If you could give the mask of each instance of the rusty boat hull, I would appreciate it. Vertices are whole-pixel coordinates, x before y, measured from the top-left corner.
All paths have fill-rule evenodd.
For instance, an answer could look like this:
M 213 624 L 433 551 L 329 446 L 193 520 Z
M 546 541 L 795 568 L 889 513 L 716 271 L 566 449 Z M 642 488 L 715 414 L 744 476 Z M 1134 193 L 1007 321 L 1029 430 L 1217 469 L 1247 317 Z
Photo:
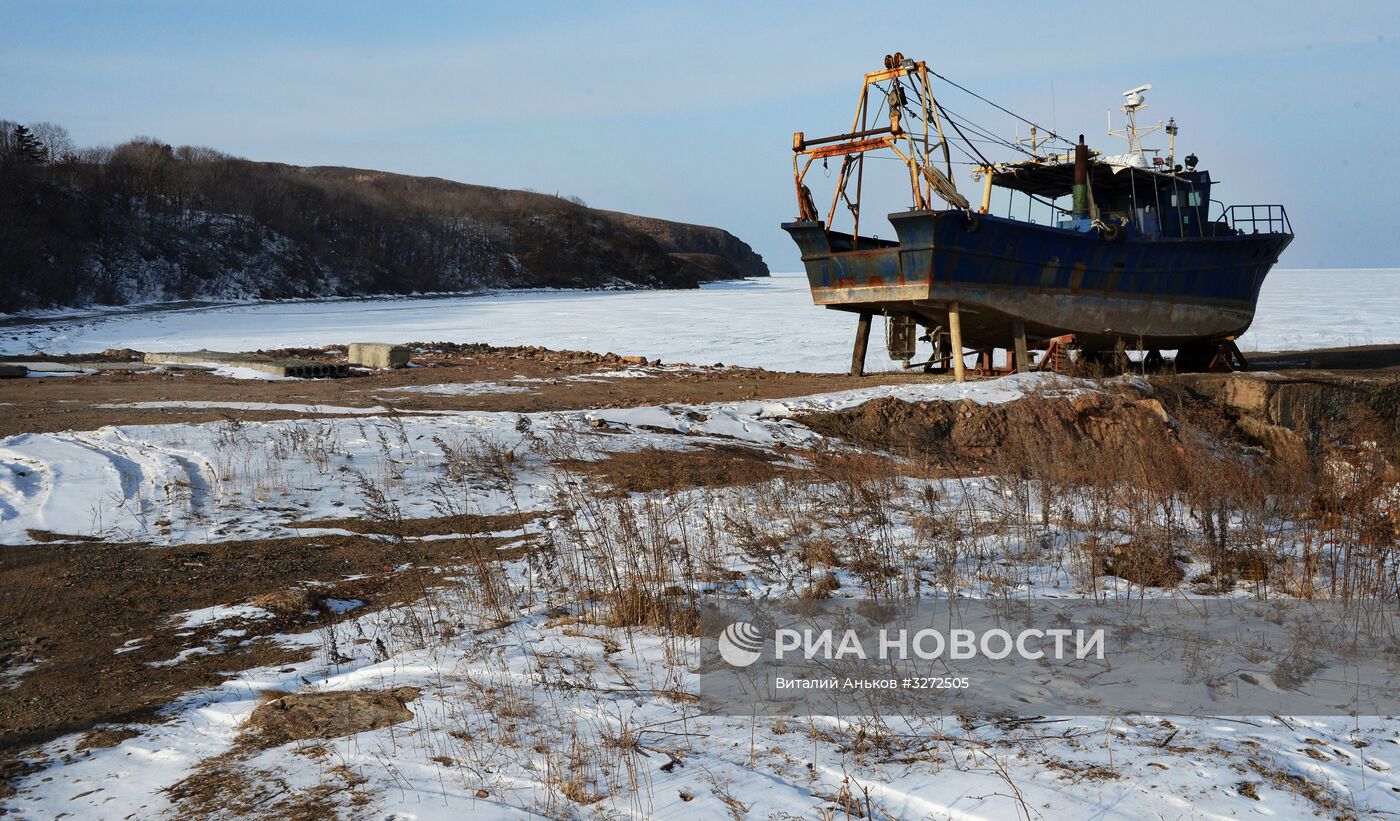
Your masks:
M 964 346 L 976 349 L 1010 347 L 1014 323 L 1023 323 L 1030 343 L 1071 334 L 1080 349 L 1109 349 L 1120 343 L 1135 349 L 1176 349 L 1189 345 L 1237 337 L 1250 327 L 1264 278 L 1292 239 L 1292 234 L 1223 231 L 1217 236 L 1182 238 L 1141 235 L 1130 229 L 1111 239 L 1097 231 L 1068 229 L 952 209 L 903 211 L 888 215 L 898 241 L 882 240 L 827 231 L 821 221 L 800 221 L 783 224 L 799 247 L 815 304 L 863 314 L 908 316 L 929 327 L 946 326 L 949 303 L 958 303 Z

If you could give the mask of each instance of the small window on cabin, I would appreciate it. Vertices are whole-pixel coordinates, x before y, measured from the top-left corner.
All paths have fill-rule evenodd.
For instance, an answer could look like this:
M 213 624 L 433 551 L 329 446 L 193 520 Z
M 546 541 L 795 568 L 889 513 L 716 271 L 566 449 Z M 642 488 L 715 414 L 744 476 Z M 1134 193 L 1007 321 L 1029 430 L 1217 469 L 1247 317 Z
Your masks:
M 1176 207 L 1179 205 L 1178 196 L 1177 192 L 1172 192 L 1170 199 L 1170 203 L 1172 207 Z
M 1193 190 L 1188 193 L 1188 204 L 1191 206 L 1200 206 L 1202 201 L 1200 192 L 1199 192 Z

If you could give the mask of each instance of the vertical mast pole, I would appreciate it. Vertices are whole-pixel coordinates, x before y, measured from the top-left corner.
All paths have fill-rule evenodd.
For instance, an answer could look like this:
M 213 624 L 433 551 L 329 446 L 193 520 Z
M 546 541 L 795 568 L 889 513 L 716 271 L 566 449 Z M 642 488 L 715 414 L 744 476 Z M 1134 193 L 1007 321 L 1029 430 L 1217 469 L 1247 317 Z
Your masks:
M 922 70 L 919 77 L 918 90 L 920 97 L 921 113 L 923 121 L 923 161 L 927 164 L 932 162 L 929 149 L 929 123 L 930 115 L 929 92 L 927 85 L 927 76 Z M 931 207 L 934 195 L 932 179 L 928 177 L 925 181 L 926 191 L 926 198 Z
M 1090 209 L 1088 189 L 1088 148 L 1084 141 L 1084 137 L 1081 133 L 1074 152 L 1074 173 L 1072 191 L 1073 202 L 1072 207 L 1074 217 L 1080 219 L 1090 217 Z
M 858 250 L 861 196 L 863 179 L 863 168 L 864 152 L 857 157 L 857 183 L 854 214 L 854 224 L 852 232 L 852 250 Z M 861 98 L 858 104 L 858 120 L 861 131 L 867 130 L 869 115 L 867 104 L 868 92 L 868 83 L 862 86 Z
M 934 126 L 945 157 L 945 170 L 949 180 L 953 179 L 953 172 L 951 166 L 951 160 L 946 137 L 943 131 L 936 101 L 933 96 L 926 63 L 920 60 L 919 67 L 920 73 L 927 96 L 927 103 L 933 119 Z

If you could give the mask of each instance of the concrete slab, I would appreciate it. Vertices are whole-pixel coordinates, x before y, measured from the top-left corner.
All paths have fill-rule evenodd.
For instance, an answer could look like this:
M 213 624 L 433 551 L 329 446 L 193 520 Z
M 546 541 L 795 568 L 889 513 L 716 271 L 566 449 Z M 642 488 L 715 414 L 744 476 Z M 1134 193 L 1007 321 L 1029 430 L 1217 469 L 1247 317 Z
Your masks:
M 384 343 L 351 343 L 348 347 L 347 357 L 349 364 L 378 369 L 407 367 L 410 360 L 410 351 L 407 346 Z
M 348 364 L 295 359 L 276 359 L 260 355 L 199 350 L 190 352 L 153 352 L 145 354 L 145 362 L 163 364 L 201 364 L 214 363 L 252 369 L 278 376 L 304 378 L 335 378 L 348 376 Z
M 155 370 L 156 365 L 137 362 L 82 361 L 72 362 L 57 362 L 32 361 L 28 362 L 12 362 L 8 364 L 25 366 L 31 372 L 65 373 L 100 372 L 141 372 Z M 208 370 L 210 368 L 197 368 L 193 366 L 184 366 L 190 369 Z
M 13 362 L 8 364 L 24 367 L 27 371 L 34 372 L 57 373 L 82 373 L 88 370 L 84 365 L 76 363 L 67 363 L 36 361 L 28 361 L 26 362 Z

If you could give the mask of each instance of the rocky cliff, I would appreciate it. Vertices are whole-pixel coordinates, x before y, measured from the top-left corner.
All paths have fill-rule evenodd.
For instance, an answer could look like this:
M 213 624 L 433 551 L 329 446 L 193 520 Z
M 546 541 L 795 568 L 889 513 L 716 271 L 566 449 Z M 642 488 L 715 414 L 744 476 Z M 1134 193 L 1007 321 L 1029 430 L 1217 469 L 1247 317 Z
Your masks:
M 769 271 L 762 258 L 746 243 L 728 232 L 721 229 L 617 212 L 602 212 L 620 225 L 645 234 L 656 240 L 664 250 L 676 256 L 688 264 L 708 273 L 710 279 L 726 279 L 767 276 Z

